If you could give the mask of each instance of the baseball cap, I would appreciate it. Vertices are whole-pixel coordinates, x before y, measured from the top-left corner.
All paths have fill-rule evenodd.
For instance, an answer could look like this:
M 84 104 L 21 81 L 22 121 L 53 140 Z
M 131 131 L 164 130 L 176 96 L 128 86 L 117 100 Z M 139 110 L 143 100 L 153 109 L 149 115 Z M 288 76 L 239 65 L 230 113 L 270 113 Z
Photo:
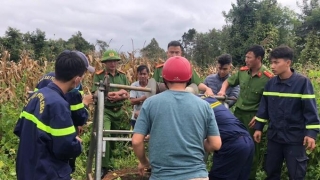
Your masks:
M 79 55 L 84 62 L 88 71 L 92 73 L 95 72 L 95 68 L 91 66 L 90 67 L 89 61 L 85 54 L 79 51 L 76 51 L 77 55 Z

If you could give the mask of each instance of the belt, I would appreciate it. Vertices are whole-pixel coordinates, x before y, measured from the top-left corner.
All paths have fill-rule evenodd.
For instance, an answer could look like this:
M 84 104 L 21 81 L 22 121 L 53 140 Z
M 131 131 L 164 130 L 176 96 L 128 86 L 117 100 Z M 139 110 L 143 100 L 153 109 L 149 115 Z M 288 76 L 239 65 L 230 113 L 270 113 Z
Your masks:
M 105 106 L 105 108 L 113 111 L 119 111 L 121 108 L 121 106 L 117 107 L 111 107 L 113 106 L 109 107 L 111 106 Z

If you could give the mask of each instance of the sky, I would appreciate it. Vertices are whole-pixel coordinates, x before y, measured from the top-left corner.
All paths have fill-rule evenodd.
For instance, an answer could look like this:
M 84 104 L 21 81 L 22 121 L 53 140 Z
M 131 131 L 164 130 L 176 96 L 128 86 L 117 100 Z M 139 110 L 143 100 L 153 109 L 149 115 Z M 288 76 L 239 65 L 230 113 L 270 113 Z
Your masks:
M 172 40 L 180 40 L 183 33 L 194 27 L 198 32 L 206 32 L 214 28 L 219 29 L 226 23 L 221 11 L 229 11 L 231 8 L 231 3 L 236 3 L 236 0 L 178 0 L 174 1 L 166 0 L 1 0 L 0 5 L 0 36 L 4 36 L 9 26 L 18 29 L 23 33 L 35 31 L 37 28 L 45 32 L 47 39 L 57 39 L 61 38 L 66 40 L 78 31 L 80 31 L 85 39 L 94 45 L 97 39 L 110 42 L 110 48 L 123 51 L 139 50 L 148 44 L 152 38 L 156 39 L 161 47 L 165 49 L 168 43 Z M 296 4 L 296 0 L 277 0 L 280 4 L 296 11 L 300 10 Z

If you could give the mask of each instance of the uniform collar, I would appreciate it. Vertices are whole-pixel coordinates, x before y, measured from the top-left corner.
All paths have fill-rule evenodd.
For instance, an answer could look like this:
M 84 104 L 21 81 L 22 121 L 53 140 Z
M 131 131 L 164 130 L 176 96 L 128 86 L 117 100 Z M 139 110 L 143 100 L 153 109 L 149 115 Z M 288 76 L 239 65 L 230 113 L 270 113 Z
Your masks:
M 118 70 L 116 70 L 115 73 L 114 77 L 115 76 L 120 74 Z M 109 75 L 114 76 L 112 74 L 108 72 L 107 75 Z M 105 69 L 104 71 L 105 75 L 107 71 Z
M 266 69 L 267 68 L 263 65 L 262 64 L 256 75 L 252 76 L 255 77 L 256 76 L 260 78 L 263 74 L 263 73 Z M 252 75 L 251 74 L 251 69 L 249 69 L 248 72 L 248 74 Z
M 279 84 L 283 83 L 281 84 L 287 84 L 285 85 L 291 86 L 295 80 L 296 73 L 294 69 L 292 68 L 290 68 L 291 72 L 293 72 L 293 73 L 289 78 L 285 80 L 281 80 L 278 75 L 276 78 L 276 80 L 274 84 Z
M 66 99 L 64 93 L 63 92 L 55 83 L 51 82 L 46 86 L 49 88 L 55 91 L 61 96 L 65 99 Z

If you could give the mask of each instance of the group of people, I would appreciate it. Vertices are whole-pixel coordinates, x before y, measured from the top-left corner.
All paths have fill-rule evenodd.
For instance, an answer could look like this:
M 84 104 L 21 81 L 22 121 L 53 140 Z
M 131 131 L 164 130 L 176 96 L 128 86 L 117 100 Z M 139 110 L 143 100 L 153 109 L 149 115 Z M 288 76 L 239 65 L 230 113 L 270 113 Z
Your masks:
M 166 62 L 157 66 L 152 77 L 168 89 L 156 95 L 149 97 L 143 92 L 139 91 L 110 88 L 105 100 L 104 117 L 104 130 L 119 130 L 122 120 L 126 115 L 122 107 L 128 98 L 133 106 L 130 123 L 134 133 L 132 137 L 132 147 L 139 161 L 138 171 L 142 176 L 147 168 L 151 168 L 151 179 L 226 180 L 240 180 L 255 179 L 258 165 L 261 156 L 260 143 L 265 124 L 268 123 L 267 132 L 267 150 L 265 156 L 264 170 L 267 174 L 267 179 L 274 180 L 280 179 L 282 164 L 286 162 L 290 179 L 305 179 L 307 161 L 306 148 L 311 151 L 315 148 L 315 142 L 320 126 L 314 92 L 310 80 L 294 71 L 291 66 L 293 61 L 293 50 L 286 46 L 281 46 L 272 50 L 269 56 L 271 72 L 262 63 L 266 51 L 259 45 L 254 45 L 246 51 L 245 61 L 246 65 L 232 74 L 232 57 L 228 54 L 221 55 L 217 61 L 217 74 L 207 75 L 203 83 L 188 60 L 183 57 L 183 49 L 179 41 L 173 41 L 168 44 Z M 55 71 L 44 75 L 40 80 L 33 94 L 31 94 L 18 120 L 14 132 L 20 139 L 16 162 L 17 179 L 71 179 L 70 175 L 75 169 L 75 158 L 82 152 L 80 133 L 88 118 L 88 107 L 93 101 L 92 95 L 84 95 L 81 82 L 86 70 L 94 74 L 94 82 L 98 82 L 108 75 L 110 83 L 130 85 L 124 73 L 116 69 L 121 58 L 115 50 L 106 50 L 101 59 L 105 69 L 95 71 L 84 54 L 78 51 L 65 50 L 55 60 Z M 137 69 L 138 80 L 130 86 L 147 87 L 151 70 L 146 66 L 141 64 Z M 111 160 L 114 143 L 107 142 L 105 153 L 102 160 L 102 177 L 113 168 Z M 213 164 L 208 174 L 206 167 L 205 152 L 213 152 Z M 186 87 L 193 82 L 203 94 L 195 95 L 185 91 Z M 234 106 L 234 113 L 214 97 L 214 95 L 234 97 L 224 102 L 230 107 Z M 147 136 L 149 157 L 146 156 L 144 143 Z M 94 84 L 92 93 L 98 88 Z

